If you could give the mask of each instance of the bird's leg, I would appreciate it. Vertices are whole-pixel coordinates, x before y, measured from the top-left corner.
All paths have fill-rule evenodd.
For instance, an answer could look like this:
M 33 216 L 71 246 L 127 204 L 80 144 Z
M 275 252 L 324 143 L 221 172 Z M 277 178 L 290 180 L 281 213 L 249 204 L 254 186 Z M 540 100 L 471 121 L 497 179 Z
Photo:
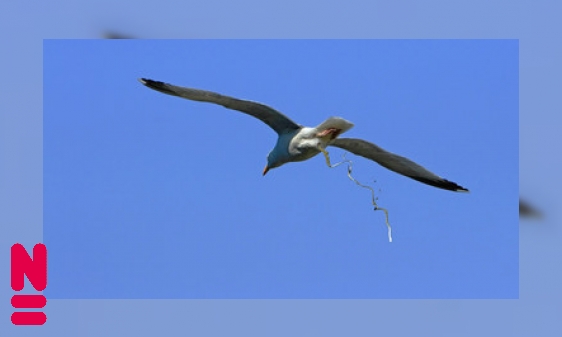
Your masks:
M 325 149 L 320 146 L 318 146 L 318 150 L 322 152 L 325 157 L 326 162 L 327 166 L 331 168 L 336 167 L 331 165 L 329 154 Z
M 325 157 L 326 163 L 330 168 L 334 168 L 344 163 L 348 163 L 348 171 L 347 175 L 349 179 L 361 187 L 369 189 L 371 192 L 372 202 L 375 211 L 382 210 L 385 214 L 385 220 L 388 232 L 389 242 L 392 242 L 392 229 L 388 219 L 389 218 L 387 209 L 378 206 L 376 202 L 375 191 L 371 186 L 365 185 L 362 184 L 358 181 L 351 175 L 352 171 L 352 161 L 347 159 L 344 152 L 343 158 L 344 160 L 333 165 L 332 165 L 330 160 L 329 153 L 322 147 L 318 145 L 318 150 L 322 152 Z

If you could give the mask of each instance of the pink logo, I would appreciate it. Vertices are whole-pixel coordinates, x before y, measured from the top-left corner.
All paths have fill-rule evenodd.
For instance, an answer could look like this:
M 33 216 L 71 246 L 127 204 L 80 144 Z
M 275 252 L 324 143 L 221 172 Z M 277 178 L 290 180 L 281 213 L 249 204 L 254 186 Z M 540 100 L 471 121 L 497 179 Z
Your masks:
M 36 291 L 43 291 L 47 285 L 47 250 L 45 245 L 40 243 L 36 244 L 33 248 L 33 259 L 21 244 L 17 243 L 11 247 L 11 286 L 14 291 L 21 291 L 24 287 L 24 276 L 25 274 Z M 47 318 L 44 312 L 30 311 L 23 312 L 17 311 L 12 314 L 11 319 L 12 323 L 16 325 L 43 325 Z M 46 304 L 47 300 L 42 294 L 32 295 L 20 295 L 16 294 L 11 298 L 11 303 L 14 308 L 43 308 Z

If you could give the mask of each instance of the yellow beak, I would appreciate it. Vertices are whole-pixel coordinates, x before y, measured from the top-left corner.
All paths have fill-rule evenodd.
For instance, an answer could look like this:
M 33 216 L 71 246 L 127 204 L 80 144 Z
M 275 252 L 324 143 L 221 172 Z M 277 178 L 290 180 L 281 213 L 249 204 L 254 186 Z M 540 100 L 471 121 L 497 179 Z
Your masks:
M 269 167 L 266 165 L 263 171 L 263 174 L 262 174 L 264 177 L 269 170 Z

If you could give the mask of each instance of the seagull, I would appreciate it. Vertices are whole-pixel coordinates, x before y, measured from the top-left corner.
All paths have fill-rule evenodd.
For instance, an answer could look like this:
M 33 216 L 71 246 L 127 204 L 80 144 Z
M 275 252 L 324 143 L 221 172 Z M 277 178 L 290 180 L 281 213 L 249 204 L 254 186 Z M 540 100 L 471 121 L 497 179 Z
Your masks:
M 350 122 L 340 117 L 330 117 L 316 127 L 306 127 L 296 123 L 280 112 L 264 104 L 235 98 L 209 91 L 183 87 L 144 78 L 139 78 L 140 83 L 152 89 L 170 95 L 176 96 L 195 101 L 214 103 L 230 109 L 242 112 L 259 119 L 275 131 L 278 135 L 277 143 L 267 156 L 267 164 L 263 171 L 263 176 L 270 170 L 281 166 L 287 163 L 303 161 L 311 158 L 322 152 L 326 154 L 325 147 L 330 146 L 337 147 L 371 160 L 390 170 L 428 185 L 447 190 L 461 192 L 468 192 L 468 189 L 433 173 L 416 163 L 406 158 L 387 151 L 378 146 L 363 139 L 349 138 L 338 138 L 338 136 L 355 126 Z

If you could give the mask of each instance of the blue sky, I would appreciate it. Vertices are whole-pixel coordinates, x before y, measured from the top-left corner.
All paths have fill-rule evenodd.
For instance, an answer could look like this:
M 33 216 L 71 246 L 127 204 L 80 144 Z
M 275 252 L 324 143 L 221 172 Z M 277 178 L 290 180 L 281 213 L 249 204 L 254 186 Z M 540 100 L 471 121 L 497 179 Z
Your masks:
M 560 4 L 545 0 L 510 2 L 476 0 L 472 2 L 429 0 L 422 3 L 405 0 L 388 2 L 372 1 L 353 1 L 342 7 L 340 3 L 309 1 L 266 3 L 250 0 L 235 2 L 214 1 L 197 3 L 172 1 L 155 3 L 63 0 L 44 7 L 23 2 L 4 2 L 0 14 L 0 35 L 6 52 L 1 55 L 0 67 L 5 80 L 0 82 L 3 98 L 0 102 L 0 212 L 1 231 L 0 244 L 5 253 L 17 241 L 28 247 L 43 241 L 43 38 L 98 38 L 107 30 L 149 38 L 363 38 L 402 39 L 515 38 L 520 40 L 520 195 L 545 212 L 542 221 L 522 220 L 520 224 L 520 300 L 401 300 L 333 301 L 295 300 L 291 301 L 197 300 L 49 300 L 46 309 L 49 324 L 36 329 L 15 327 L 6 320 L 0 320 L 1 329 L 12 336 L 42 335 L 121 336 L 125 333 L 194 333 L 200 336 L 212 336 L 236 333 L 251 336 L 277 336 L 322 334 L 326 336 L 344 335 L 371 336 L 375 331 L 391 336 L 419 334 L 466 336 L 495 336 L 506 333 L 512 336 L 559 335 L 562 330 L 557 309 L 562 298 L 560 265 L 562 256 L 560 222 L 560 156 L 554 155 L 559 152 L 561 103 L 558 97 L 562 73 L 560 35 Z M 442 169 L 442 162 L 435 168 L 418 156 L 414 158 L 438 173 L 471 187 L 462 177 Z M 9 257 L 5 254 L 0 256 L 0 270 L 9 271 Z M 13 292 L 7 285 L 0 293 L 4 303 L 8 303 Z M 14 309 L 8 305 L 0 306 L 1 317 L 8 317 Z M 380 182 L 383 172 L 373 164 L 372 168 Z M 379 144 L 399 152 L 378 138 L 370 138 Z M 9 283 L 9 273 L 0 273 L 4 285 Z M 398 229 L 394 222 L 396 241 Z M 262 128 L 254 126 L 252 133 Z M 263 161 L 255 169 L 261 170 Z
M 44 239 L 50 250 L 50 286 L 46 293 L 53 298 L 518 298 L 518 169 L 518 44 L 517 40 L 466 41 L 446 40 L 264 41 L 198 41 L 170 40 L 98 41 L 45 40 L 44 50 Z M 383 212 L 373 212 L 369 192 L 348 181 L 344 167 L 329 169 L 320 155 L 306 162 L 286 165 L 261 177 L 266 155 L 275 143 L 276 134 L 256 119 L 215 105 L 190 102 L 147 89 L 136 80 L 139 76 L 215 91 L 270 104 L 303 125 L 315 125 L 332 115 L 343 116 L 357 125 L 345 135 L 369 139 L 390 150 L 409 157 L 473 191 L 468 195 L 436 189 L 387 171 L 367 160 L 354 158 L 354 177 L 375 187 L 379 205 L 388 209 L 395 242 L 388 244 Z M 340 160 L 342 151 L 332 149 L 333 162 Z

